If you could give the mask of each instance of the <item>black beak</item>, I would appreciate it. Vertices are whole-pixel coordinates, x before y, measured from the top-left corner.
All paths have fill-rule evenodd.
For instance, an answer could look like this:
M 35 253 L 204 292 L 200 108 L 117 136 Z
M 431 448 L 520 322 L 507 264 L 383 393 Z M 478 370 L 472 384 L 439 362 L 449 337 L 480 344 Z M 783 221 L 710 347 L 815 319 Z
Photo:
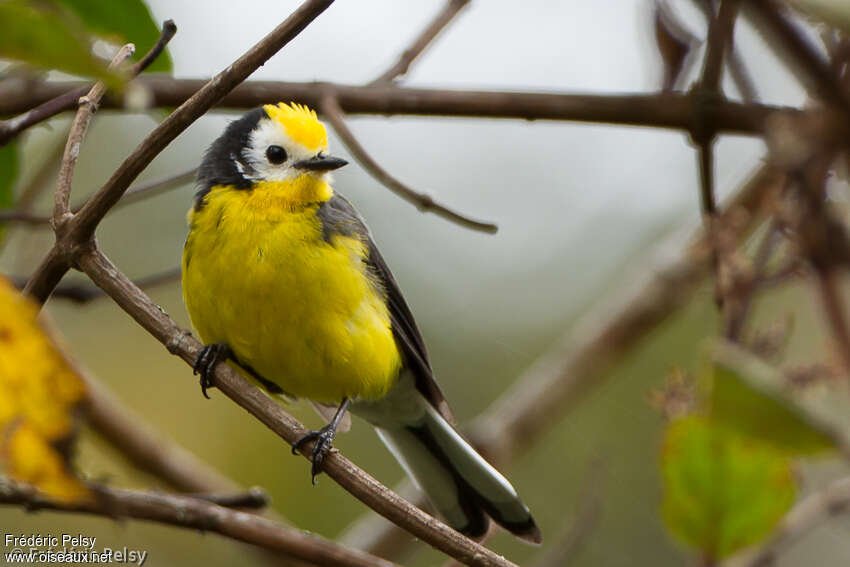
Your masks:
M 324 156 L 320 154 L 311 158 L 297 162 L 293 165 L 295 168 L 313 171 L 331 171 L 345 166 L 348 162 L 345 160 L 340 158 L 329 156 Z

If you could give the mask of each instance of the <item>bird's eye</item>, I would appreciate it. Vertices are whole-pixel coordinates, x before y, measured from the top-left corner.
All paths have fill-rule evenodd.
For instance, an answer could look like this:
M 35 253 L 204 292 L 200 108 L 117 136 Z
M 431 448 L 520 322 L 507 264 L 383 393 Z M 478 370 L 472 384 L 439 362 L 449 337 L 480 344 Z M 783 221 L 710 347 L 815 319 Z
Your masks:
M 271 164 L 277 165 L 283 163 L 287 158 L 287 154 L 285 150 L 280 146 L 276 145 L 272 145 L 267 148 L 266 152 L 266 156 L 268 160 Z

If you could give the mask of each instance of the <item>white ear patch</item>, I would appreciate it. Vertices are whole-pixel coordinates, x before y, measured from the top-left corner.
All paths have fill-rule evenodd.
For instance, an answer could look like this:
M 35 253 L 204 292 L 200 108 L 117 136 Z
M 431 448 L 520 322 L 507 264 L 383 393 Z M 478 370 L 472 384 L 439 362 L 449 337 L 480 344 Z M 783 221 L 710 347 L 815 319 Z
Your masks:
M 314 153 L 292 141 L 286 133 L 284 128 L 277 122 L 268 118 L 263 118 L 251 133 L 248 143 L 241 156 L 254 172 L 245 178 L 252 180 L 281 181 L 298 177 L 305 172 L 292 167 L 293 163 L 313 157 Z M 275 145 L 282 147 L 287 152 L 287 158 L 282 164 L 273 164 L 269 162 L 266 153 L 268 147 Z M 235 160 L 236 166 L 244 176 L 243 169 L 238 159 Z

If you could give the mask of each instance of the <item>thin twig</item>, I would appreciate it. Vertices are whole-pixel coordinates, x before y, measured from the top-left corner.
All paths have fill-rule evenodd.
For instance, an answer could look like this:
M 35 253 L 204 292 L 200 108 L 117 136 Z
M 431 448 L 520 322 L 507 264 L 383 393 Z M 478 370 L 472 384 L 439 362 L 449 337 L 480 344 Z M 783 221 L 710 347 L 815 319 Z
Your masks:
M 70 200 L 71 186 L 74 172 L 83 140 L 91 120 L 106 90 L 105 82 L 97 81 L 87 94 L 79 99 L 79 107 L 69 133 L 59 171 L 54 199 L 53 222 L 54 228 L 58 228 L 65 218 L 71 216 L 70 209 Z M 125 44 L 117 53 L 108 67 L 111 71 L 117 68 L 133 55 L 136 47 L 132 44 Z
M 380 166 L 365 150 L 345 123 L 345 116 L 339 105 L 333 97 L 324 98 L 320 107 L 321 111 L 348 150 L 361 166 L 383 185 L 407 201 L 415 205 L 420 211 L 433 213 L 446 219 L 465 227 L 489 233 L 496 233 L 498 228 L 495 224 L 475 220 L 454 211 L 437 202 L 429 195 L 417 192 L 399 181 Z
M 436 37 L 471 0 L 448 0 L 443 8 L 420 34 L 401 55 L 397 61 L 382 74 L 369 84 L 374 85 L 382 85 L 391 83 L 395 79 L 407 73 L 411 64 L 433 41 Z
M 338 452 L 332 452 L 324 459 L 323 468 L 325 473 L 351 494 L 388 519 L 436 548 L 470 566 L 493 567 L 515 567 L 511 562 L 457 532 L 440 521 L 423 512 L 391 491 L 351 462 Z M 194 364 L 203 346 L 161 310 L 96 248 L 81 254 L 77 259 L 78 266 L 123 309 L 167 348 L 190 365 Z M 292 445 L 308 430 L 258 389 L 249 383 L 227 365 L 216 365 L 213 384 L 222 392 L 256 417 L 271 430 Z M 313 442 L 309 442 L 300 449 L 306 458 L 311 454 Z
M 846 113 L 850 113 L 850 95 L 843 92 L 831 70 L 829 63 L 812 43 L 798 25 L 789 18 L 783 6 L 775 0 L 751 0 L 744 3 L 747 15 L 759 31 L 766 35 L 776 47 L 774 51 L 783 57 L 790 70 L 804 86 L 819 98 L 842 109 Z
M 74 303 L 83 304 L 105 296 L 103 290 L 90 284 L 84 283 L 60 283 L 51 296 L 58 299 L 65 299 Z M 142 289 L 146 289 L 180 280 L 182 269 L 178 266 L 134 280 L 135 285 Z M 20 276 L 7 276 L 14 286 L 20 289 L 24 288 L 29 278 Z
M 191 169 L 166 176 L 162 178 L 134 185 L 127 190 L 113 210 L 159 195 L 163 193 L 183 186 L 192 181 L 197 173 L 197 167 Z M 0 210 L 0 222 L 13 222 L 37 226 L 50 224 L 51 216 L 34 214 L 20 208 L 12 210 Z M 79 211 L 85 203 L 81 202 L 71 207 L 71 212 L 75 213 Z
M 710 9 L 711 15 L 703 70 L 697 90 L 699 96 L 703 97 L 707 106 L 713 106 L 717 100 L 723 98 L 721 83 L 724 56 L 728 47 L 732 44 L 735 18 L 737 14 L 739 0 L 722 0 L 716 17 Z M 709 224 L 715 212 L 714 163 L 713 146 L 717 131 L 714 122 L 713 116 L 700 116 L 690 135 L 698 146 L 701 189 L 701 203 L 703 214 L 707 216 Z
M 755 551 L 747 551 L 725 563 L 723 567 L 770 567 L 780 553 L 807 534 L 815 527 L 832 518 L 850 511 L 850 477 L 842 477 L 807 496 L 795 505 L 783 518 L 773 534 Z
M 683 130 L 690 131 L 693 127 L 694 119 L 705 105 L 705 101 L 691 93 L 677 93 L 598 95 L 550 92 L 486 91 L 373 86 L 358 86 L 327 82 L 310 82 L 248 81 L 235 88 L 218 102 L 217 108 L 249 109 L 274 101 L 295 101 L 318 109 L 324 96 L 333 96 L 346 114 L 445 116 L 531 120 L 560 120 Z M 762 136 L 766 118 L 778 111 L 802 112 L 792 108 L 763 104 L 718 100 L 711 107 L 712 123 L 717 133 Z M 152 107 L 174 107 L 184 103 L 206 84 L 205 80 L 149 76 L 135 80 L 152 96 Z M 14 91 L 4 91 L 0 83 L 0 114 L 18 112 L 80 84 L 75 82 L 47 82 L 35 86 L 25 97 Z M 123 108 L 119 101 L 114 101 L 107 94 L 101 107 Z
M 45 301 L 70 267 L 70 257 L 79 252 L 68 247 L 88 247 L 98 224 L 115 203 L 119 200 L 132 182 L 167 145 L 222 98 L 295 37 L 333 2 L 333 0 L 307 0 L 281 24 L 224 70 L 210 80 L 187 101 L 166 117 L 121 164 L 102 188 L 92 196 L 78 213 L 68 220 L 66 229 L 68 238 L 57 242 L 39 266 L 24 291 L 41 303 Z
M 79 99 L 89 90 L 89 86 L 80 86 L 60 93 L 42 102 L 39 106 L 27 109 L 24 113 L 7 120 L 0 120 L 0 146 L 5 145 L 23 131 L 77 105 Z M 156 59 L 176 32 L 176 26 L 172 20 L 168 20 L 164 23 L 162 32 L 156 43 L 146 55 L 131 68 L 131 76 L 138 75 L 143 71 Z
M 249 543 L 318 565 L 345 567 L 398 567 L 393 563 L 364 552 L 347 548 L 316 535 L 283 526 L 257 515 L 221 506 L 203 499 L 189 496 L 129 490 L 99 486 L 95 487 L 95 498 L 72 504 L 62 504 L 41 498 L 28 486 L 0 479 L 0 504 L 19 506 L 31 511 L 40 510 L 89 514 L 111 518 L 132 518 L 208 532 L 213 532 L 232 539 Z
M 202 500 L 220 506 L 227 508 L 254 509 L 262 509 L 269 505 L 269 497 L 265 490 L 259 487 L 253 487 L 246 491 L 230 493 L 185 493 L 180 495 L 182 496 Z
M 177 26 L 173 20 L 169 19 L 163 22 L 163 26 L 160 35 L 155 43 L 142 58 L 131 67 L 130 74 L 134 77 L 140 74 L 146 69 L 158 58 L 175 35 L 177 31 Z

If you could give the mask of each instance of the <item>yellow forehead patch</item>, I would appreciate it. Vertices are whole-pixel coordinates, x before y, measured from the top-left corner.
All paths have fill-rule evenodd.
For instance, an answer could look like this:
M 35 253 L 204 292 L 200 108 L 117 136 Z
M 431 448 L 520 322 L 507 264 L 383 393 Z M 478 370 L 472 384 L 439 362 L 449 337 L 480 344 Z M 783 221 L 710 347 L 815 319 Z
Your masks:
M 288 104 L 282 102 L 277 105 L 268 104 L 263 107 L 268 116 L 282 126 L 291 140 L 312 151 L 327 150 L 327 135 L 325 127 L 318 119 L 315 111 L 306 106 L 294 103 Z

